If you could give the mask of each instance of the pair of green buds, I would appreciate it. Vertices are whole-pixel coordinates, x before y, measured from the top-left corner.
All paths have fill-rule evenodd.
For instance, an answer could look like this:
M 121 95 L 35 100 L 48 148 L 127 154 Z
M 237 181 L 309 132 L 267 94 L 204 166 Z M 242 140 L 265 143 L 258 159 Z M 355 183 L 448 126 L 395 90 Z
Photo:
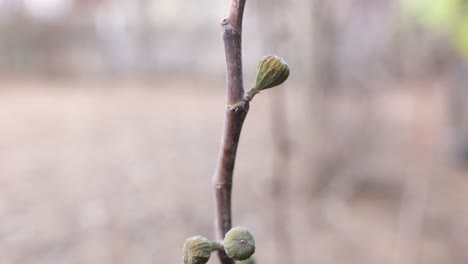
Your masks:
M 184 242 L 183 255 L 184 264 L 204 264 L 208 262 L 212 251 L 219 250 L 223 247 L 228 257 L 237 261 L 244 261 L 249 260 L 255 251 L 255 242 L 253 237 L 247 229 L 242 227 L 236 227 L 227 232 L 223 241 L 223 245 L 213 242 L 202 236 L 190 237 Z

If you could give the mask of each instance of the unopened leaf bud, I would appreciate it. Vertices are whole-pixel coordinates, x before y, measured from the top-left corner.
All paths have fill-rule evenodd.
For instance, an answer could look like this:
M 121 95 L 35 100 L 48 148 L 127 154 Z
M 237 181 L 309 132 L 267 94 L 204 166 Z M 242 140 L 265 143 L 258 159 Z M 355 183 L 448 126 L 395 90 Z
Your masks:
M 290 73 L 289 67 L 287 63 L 283 59 L 277 56 L 271 55 L 269 56 L 265 56 L 259 63 L 257 69 L 257 74 L 256 81 L 254 89 L 258 91 L 274 87 L 279 85 L 283 83 L 288 77 Z

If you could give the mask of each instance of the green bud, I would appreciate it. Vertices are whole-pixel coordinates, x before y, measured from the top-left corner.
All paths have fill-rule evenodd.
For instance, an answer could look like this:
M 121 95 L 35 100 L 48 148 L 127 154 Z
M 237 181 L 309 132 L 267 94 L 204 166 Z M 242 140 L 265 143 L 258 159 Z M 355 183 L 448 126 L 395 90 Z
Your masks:
M 183 256 L 184 264 L 203 264 L 207 263 L 210 257 L 212 249 L 212 242 L 206 238 L 201 236 L 194 236 L 196 237 L 191 237 L 186 240 L 184 244 L 183 252 Z
M 277 56 L 272 55 L 266 56 L 259 62 L 257 69 L 257 74 L 256 81 L 254 89 L 258 91 L 274 87 L 279 85 L 283 83 L 289 77 L 290 71 L 288 65 L 284 60 Z
M 255 242 L 253 237 L 250 233 L 246 228 L 238 227 L 234 227 L 230 231 L 226 233 L 224 240 L 224 248 L 226 253 L 229 258 L 236 260 L 246 260 L 254 254 L 255 250 Z
M 255 264 L 255 261 L 253 256 L 247 259 L 248 260 L 239 261 L 235 261 L 235 264 Z

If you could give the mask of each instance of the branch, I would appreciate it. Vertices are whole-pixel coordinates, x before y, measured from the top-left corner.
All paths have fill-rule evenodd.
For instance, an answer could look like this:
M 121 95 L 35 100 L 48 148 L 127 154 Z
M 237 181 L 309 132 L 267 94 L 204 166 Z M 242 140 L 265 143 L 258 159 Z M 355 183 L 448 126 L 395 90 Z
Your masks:
M 249 106 L 248 102 L 244 104 L 236 105 L 242 102 L 245 96 L 243 85 L 241 42 L 242 23 L 244 8 L 246 0 L 231 0 L 228 15 L 221 21 L 222 31 L 222 35 L 225 49 L 227 76 L 227 105 L 225 121 L 218 160 L 213 179 L 216 207 L 216 215 L 215 226 L 216 240 L 221 242 L 226 234 L 231 228 L 232 224 L 231 209 L 231 199 L 233 176 L 236 154 L 242 126 L 248 111 Z M 222 264 L 233 264 L 233 260 L 229 259 L 223 250 L 219 250 L 219 257 Z
M 221 21 L 222 31 L 222 35 L 224 43 L 226 60 L 227 72 L 228 104 L 234 104 L 241 100 L 244 96 L 242 65 L 241 44 L 242 24 L 244 8 L 246 0 L 231 0 L 231 4 L 227 16 Z

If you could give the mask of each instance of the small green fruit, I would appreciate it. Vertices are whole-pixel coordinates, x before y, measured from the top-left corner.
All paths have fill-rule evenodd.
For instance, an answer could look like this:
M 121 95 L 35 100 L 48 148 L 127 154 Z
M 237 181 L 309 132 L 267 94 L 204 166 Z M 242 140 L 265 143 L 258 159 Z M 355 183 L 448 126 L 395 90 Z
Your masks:
M 255 250 L 255 242 L 253 237 L 247 229 L 242 227 L 234 227 L 230 231 L 226 233 L 224 240 L 224 248 L 226 253 L 229 258 L 236 260 L 246 260 L 254 254 Z
M 196 237 L 191 237 L 186 240 L 184 244 L 183 252 L 183 256 L 184 264 L 203 264 L 207 263 L 210 257 L 212 249 L 212 242 L 206 238 L 202 236 L 194 236 Z
M 257 69 L 257 74 L 256 83 L 254 89 L 258 91 L 274 87 L 279 85 L 283 83 L 288 77 L 290 73 L 289 67 L 287 63 L 282 59 L 277 56 L 271 55 L 269 56 L 265 56 L 259 63 Z

